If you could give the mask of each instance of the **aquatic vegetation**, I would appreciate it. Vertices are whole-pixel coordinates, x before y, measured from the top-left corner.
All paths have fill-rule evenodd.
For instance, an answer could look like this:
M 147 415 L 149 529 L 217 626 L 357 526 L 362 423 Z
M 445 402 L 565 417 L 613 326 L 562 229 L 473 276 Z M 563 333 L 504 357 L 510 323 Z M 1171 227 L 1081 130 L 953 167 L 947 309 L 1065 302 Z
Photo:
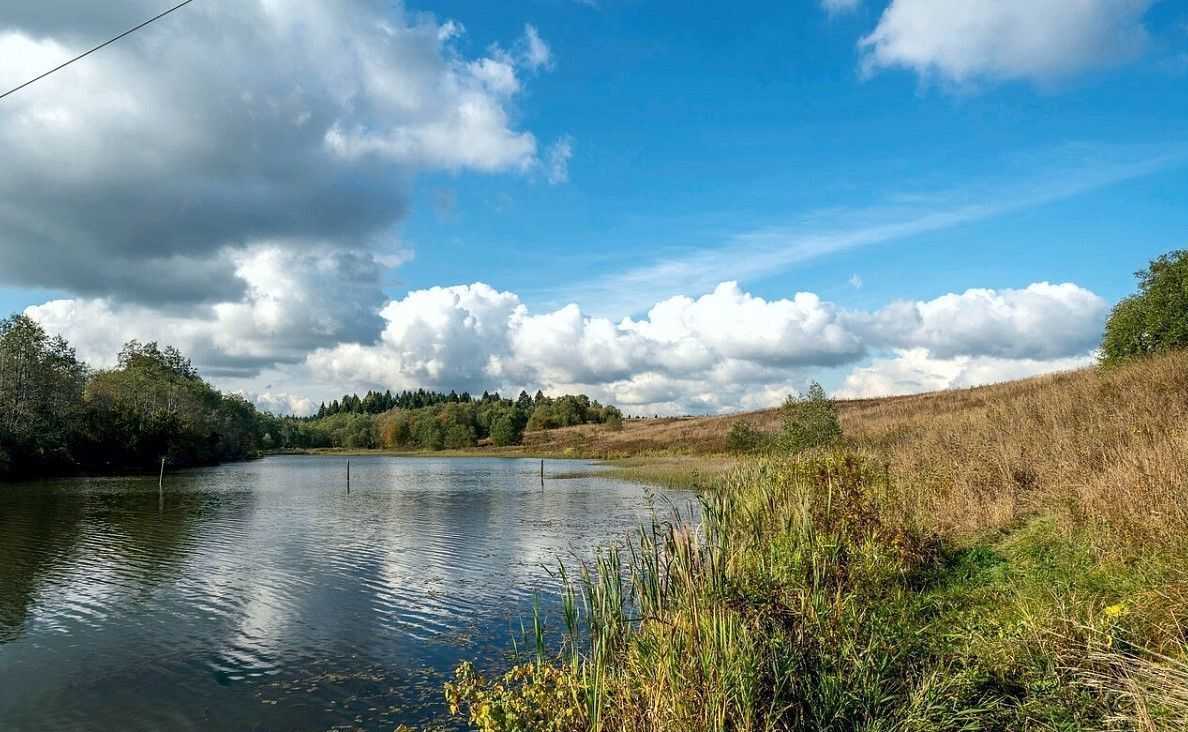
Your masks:
M 485 732 L 496 732 L 500 730 L 529 729 L 556 732 L 579 729 L 580 714 L 576 704 L 578 690 L 576 677 L 563 668 L 539 663 L 527 663 L 514 666 L 500 678 L 492 681 L 481 676 L 469 662 L 458 666 L 455 680 L 446 685 L 446 698 L 452 714 L 457 714 L 465 705 L 470 725 Z

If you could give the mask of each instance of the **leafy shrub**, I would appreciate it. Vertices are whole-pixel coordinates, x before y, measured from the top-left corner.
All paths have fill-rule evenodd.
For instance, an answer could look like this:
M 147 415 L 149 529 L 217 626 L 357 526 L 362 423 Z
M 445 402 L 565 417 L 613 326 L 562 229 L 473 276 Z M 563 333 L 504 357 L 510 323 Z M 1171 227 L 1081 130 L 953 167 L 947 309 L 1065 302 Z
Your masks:
M 498 447 L 516 445 L 521 442 L 526 420 L 522 419 L 522 413 L 514 409 L 507 409 L 494 418 L 491 422 L 489 431 L 491 444 Z
M 783 447 L 794 452 L 833 444 L 841 438 L 842 431 L 834 403 L 829 400 L 820 384 L 813 381 L 803 396 L 789 396 L 782 406 L 783 422 L 780 440 Z
M 562 669 L 543 664 L 527 663 L 515 666 L 500 678 L 491 680 L 480 675 L 471 663 L 462 663 L 455 672 L 455 682 L 445 685 L 445 695 L 451 714 L 458 714 L 465 710 L 469 725 L 483 732 L 518 732 L 522 730 L 538 730 L 542 732 L 576 732 L 585 728 L 575 705 L 578 693 L 578 683 L 576 677 Z
M 623 422 L 621 414 L 618 410 L 608 407 L 604 422 L 607 430 L 615 432 L 622 431 L 623 427 Z
M 445 449 L 462 449 L 473 447 L 476 443 L 475 432 L 471 426 L 456 423 L 447 426 L 444 431 L 442 443 Z
M 742 420 L 733 423 L 727 435 L 726 444 L 728 451 L 741 453 L 757 451 L 763 447 L 767 441 L 768 437 L 765 433 Z

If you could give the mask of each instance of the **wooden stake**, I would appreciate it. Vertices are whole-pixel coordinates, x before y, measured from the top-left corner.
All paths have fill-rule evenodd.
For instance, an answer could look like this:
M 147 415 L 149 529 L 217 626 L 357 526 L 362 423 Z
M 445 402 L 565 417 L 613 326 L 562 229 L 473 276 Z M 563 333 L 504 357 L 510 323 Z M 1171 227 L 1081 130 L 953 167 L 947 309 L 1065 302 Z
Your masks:
M 159 508 L 163 508 L 163 478 L 166 458 L 162 456 L 159 477 Z
M 346 468 L 346 482 L 347 492 L 349 495 L 350 487 L 350 461 L 348 458 Z
M 540 465 L 540 480 L 543 488 L 544 482 L 544 459 L 542 459 Z

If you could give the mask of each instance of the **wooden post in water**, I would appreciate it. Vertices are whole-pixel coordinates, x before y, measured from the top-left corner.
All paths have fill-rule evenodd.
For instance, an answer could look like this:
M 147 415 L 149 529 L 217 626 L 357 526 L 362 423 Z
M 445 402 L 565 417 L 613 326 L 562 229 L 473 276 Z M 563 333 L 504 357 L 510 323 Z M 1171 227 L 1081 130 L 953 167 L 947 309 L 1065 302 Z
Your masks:
M 347 492 L 349 495 L 350 487 L 350 461 L 348 458 L 346 468 L 346 482 Z
M 161 461 L 159 477 L 159 502 L 160 506 L 163 506 L 163 477 L 165 466 L 166 457 L 162 457 Z
M 540 478 L 542 489 L 544 485 L 544 459 L 541 459 L 540 468 Z

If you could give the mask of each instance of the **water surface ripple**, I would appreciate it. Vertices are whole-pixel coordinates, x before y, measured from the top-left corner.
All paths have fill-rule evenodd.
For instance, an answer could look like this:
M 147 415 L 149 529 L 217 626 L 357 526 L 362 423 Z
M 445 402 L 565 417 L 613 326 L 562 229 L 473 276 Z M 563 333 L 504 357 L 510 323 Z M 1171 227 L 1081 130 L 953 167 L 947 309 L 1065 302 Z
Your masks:
M 561 557 L 582 554 L 626 535 L 654 511 L 667 518 L 674 504 L 687 509 L 692 496 L 594 477 L 539 481 L 539 461 L 519 459 L 351 457 L 351 493 L 345 490 L 345 458 L 289 456 L 167 475 L 163 502 L 153 477 L 76 479 L 0 486 L 0 727 L 4 730 L 389 730 L 399 723 L 422 723 L 442 714 L 440 685 L 458 660 L 476 658 L 497 666 L 536 597 L 555 618 L 556 587 L 545 571 Z M 567 474 L 583 466 L 557 463 Z

